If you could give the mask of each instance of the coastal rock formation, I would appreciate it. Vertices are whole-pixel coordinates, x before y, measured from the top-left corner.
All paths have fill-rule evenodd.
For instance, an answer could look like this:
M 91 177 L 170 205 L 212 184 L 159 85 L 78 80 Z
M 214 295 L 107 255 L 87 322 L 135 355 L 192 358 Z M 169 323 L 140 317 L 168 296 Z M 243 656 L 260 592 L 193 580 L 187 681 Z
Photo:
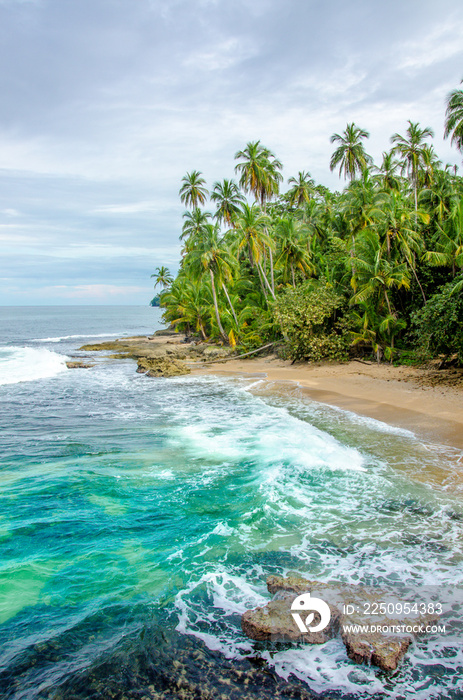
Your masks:
M 83 361 L 77 360 L 73 360 L 71 361 L 66 361 L 66 365 L 68 369 L 72 369 L 83 368 L 87 369 L 92 367 L 95 365 L 92 363 L 88 363 Z
M 434 625 L 438 620 L 438 615 L 421 614 L 402 616 L 392 616 L 378 612 L 379 605 L 387 603 L 394 606 L 397 596 L 393 592 L 376 588 L 348 584 L 311 581 L 292 574 L 287 577 L 271 576 L 267 579 L 267 588 L 275 597 L 266 606 L 246 611 L 242 616 L 241 622 L 243 631 L 248 637 L 257 641 L 301 641 L 313 644 L 321 644 L 340 633 L 350 659 L 357 663 L 371 663 L 386 671 L 395 670 L 421 626 Z M 295 597 L 308 592 L 313 598 L 320 598 L 329 605 L 331 619 L 324 631 L 301 633 L 291 614 L 291 606 Z M 313 624 L 317 624 L 317 612 Z
M 160 357 L 158 358 L 151 358 L 141 357 L 138 361 L 137 372 L 145 374 L 150 377 L 170 377 L 184 375 L 190 373 L 190 370 L 186 364 L 180 360 Z

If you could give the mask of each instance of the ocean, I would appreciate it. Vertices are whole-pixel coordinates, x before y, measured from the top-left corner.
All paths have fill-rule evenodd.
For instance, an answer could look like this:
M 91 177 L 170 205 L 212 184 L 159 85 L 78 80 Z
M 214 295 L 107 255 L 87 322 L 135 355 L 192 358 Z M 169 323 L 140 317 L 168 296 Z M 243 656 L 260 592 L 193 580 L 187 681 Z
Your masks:
M 114 698 L 350 698 L 463 698 L 463 622 L 457 605 L 463 582 L 463 462 L 461 450 L 424 441 L 414 433 L 314 401 L 297 387 L 283 389 L 255 376 L 150 378 L 136 373 L 134 361 L 92 355 L 95 365 L 89 369 L 67 369 L 65 359 L 90 355 L 77 349 L 84 343 L 152 332 L 162 326 L 159 308 L 128 307 L 1 307 L 0 311 L 0 699 L 7 700 Z M 388 675 L 373 666 L 358 666 L 348 659 L 340 638 L 315 646 L 251 642 L 241 631 L 240 616 L 246 609 L 267 603 L 266 576 L 293 571 L 314 580 L 425 590 L 435 597 L 445 591 L 447 633 L 427 635 L 414 642 L 397 672 Z

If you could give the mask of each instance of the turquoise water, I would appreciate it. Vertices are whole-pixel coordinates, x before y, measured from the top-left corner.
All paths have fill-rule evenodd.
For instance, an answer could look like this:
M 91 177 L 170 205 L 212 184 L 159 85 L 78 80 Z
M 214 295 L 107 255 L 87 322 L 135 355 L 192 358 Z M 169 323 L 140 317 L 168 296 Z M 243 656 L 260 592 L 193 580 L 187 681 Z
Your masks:
M 240 613 L 267 600 L 265 577 L 294 570 L 315 580 L 458 589 L 463 583 L 462 453 L 447 446 L 427 444 L 412 433 L 312 401 L 297 389 L 268 391 L 268 385 L 257 378 L 182 377 L 166 380 L 137 375 L 134 362 L 100 359 L 92 369 L 67 370 L 63 359 L 92 337 L 153 332 L 160 324 L 159 309 L 132 307 L 83 307 L 75 309 L 1 309 L 0 394 L 0 698 L 105 698 L 178 697 L 178 663 L 185 665 L 188 683 L 209 683 L 210 697 L 242 697 L 242 683 L 234 677 L 238 671 L 248 675 L 253 698 L 276 698 L 300 688 L 327 697 L 460 698 L 463 675 L 462 631 L 455 623 L 447 635 L 423 638 L 413 645 L 400 670 L 391 678 L 373 667 L 360 667 L 347 660 L 342 642 L 335 639 L 320 647 L 267 647 L 244 638 L 240 628 Z

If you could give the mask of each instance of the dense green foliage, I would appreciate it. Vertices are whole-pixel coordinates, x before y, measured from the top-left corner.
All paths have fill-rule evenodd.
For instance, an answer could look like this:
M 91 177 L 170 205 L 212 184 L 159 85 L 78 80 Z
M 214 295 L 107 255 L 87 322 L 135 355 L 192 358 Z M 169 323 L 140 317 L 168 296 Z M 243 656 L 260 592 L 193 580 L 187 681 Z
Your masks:
M 288 354 L 291 358 L 318 361 L 323 359 L 340 360 L 347 359 L 349 343 L 347 335 L 343 331 L 342 325 L 339 321 L 340 311 L 344 301 L 342 297 L 336 294 L 330 286 L 318 281 L 309 281 L 294 288 L 288 288 L 278 295 L 277 300 L 274 304 L 274 313 L 282 332 L 287 339 Z
M 180 198 L 188 206 L 180 238 L 183 242 L 181 266 L 175 280 L 163 266 L 155 274 L 165 321 L 190 334 L 249 349 L 277 340 L 287 357 L 312 360 L 342 359 L 355 352 L 393 361 L 403 355 L 408 359 L 419 338 L 420 353 L 429 355 L 458 353 L 462 362 L 463 283 L 459 282 L 463 266 L 463 182 L 455 167 L 442 165 L 431 144 L 432 130 L 410 121 L 404 133 L 391 136 L 391 150 L 383 153 L 382 163 L 377 167 L 364 148 L 369 133 L 352 123 L 342 134 L 334 134 L 331 140 L 336 147 L 329 166 L 349 181 L 342 194 L 317 185 L 306 170 L 288 179 L 289 190 L 281 194 L 282 163 L 257 140 L 235 154 L 238 183 L 231 180 L 213 183 L 210 196 L 201 173 L 195 170 L 183 177 Z M 449 95 L 446 130 L 458 148 L 462 148 L 461 90 Z M 203 209 L 209 200 L 212 211 Z
M 418 348 L 423 358 L 432 357 L 439 354 L 446 356 L 456 354 L 460 363 L 463 364 L 463 295 L 454 292 L 455 283 L 448 283 L 437 293 L 430 298 L 424 307 L 415 313 L 412 320 L 414 335 Z

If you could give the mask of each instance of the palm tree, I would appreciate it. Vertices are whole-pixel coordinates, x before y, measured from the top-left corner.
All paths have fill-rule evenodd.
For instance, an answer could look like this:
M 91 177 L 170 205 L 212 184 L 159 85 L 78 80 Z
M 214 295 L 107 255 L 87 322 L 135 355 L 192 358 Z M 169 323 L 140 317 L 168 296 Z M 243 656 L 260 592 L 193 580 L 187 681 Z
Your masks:
M 182 232 L 180 236 L 180 240 L 186 238 L 196 242 L 201 239 L 202 233 L 204 231 L 204 227 L 208 222 L 211 217 L 211 214 L 196 207 L 192 212 L 186 211 L 183 216 L 185 220 L 182 228 Z
M 169 270 L 169 269 L 164 266 L 156 268 L 154 273 L 150 276 L 156 278 L 154 286 L 154 290 L 159 285 L 163 289 L 165 289 L 171 285 L 174 279 Z
M 355 262 L 355 272 L 350 283 L 354 290 L 354 294 L 350 301 L 351 304 L 359 304 L 377 299 L 377 312 L 381 311 L 383 301 L 385 301 L 389 315 L 394 315 L 389 297 L 388 290 L 394 287 L 398 289 L 402 287 L 409 289 L 410 285 L 406 265 L 402 263 L 391 262 L 384 258 L 378 233 L 371 229 L 365 229 L 358 238 Z
M 401 184 L 400 179 L 397 173 L 400 166 L 399 162 L 395 159 L 393 151 L 385 152 L 382 153 L 383 159 L 381 167 L 377 169 L 381 177 L 381 182 L 385 190 L 389 191 L 392 190 L 399 191 Z
M 301 243 L 301 231 L 302 225 L 292 217 L 281 218 L 277 223 L 275 230 L 279 243 L 279 255 L 276 260 L 276 267 L 282 267 L 285 279 L 288 268 L 291 273 L 293 287 L 296 287 L 295 276 L 295 270 L 299 269 L 305 277 L 309 273 L 314 273 L 315 269 L 310 260 L 310 256 L 306 246 Z
M 444 138 L 451 136 L 451 143 L 455 145 L 458 150 L 463 153 L 463 89 L 455 89 L 448 94 L 447 101 L 446 116 L 445 123 Z
M 458 198 L 454 203 L 448 219 L 441 225 L 437 223 L 438 235 L 435 245 L 436 250 L 426 252 L 424 257 L 431 265 L 438 266 L 444 266 L 452 268 L 452 277 L 456 277 L 457 267 L 463 272 L 463 198 Z
M 264 295 L 266 295 L 266 287 L 269 291 L 274 299 L 275 293 L 266 276 L 261 264 L 261 260 L 265 247 L 272 249 L 274 245 L 273 240 L 267 235 L 266 228 L 269 221 L 267 216 L 263 213 L 257 205 L 252 205 L 244 204 L 241 216 L 237 219 L 236 226 L 236 231 L 239 249 L 246 248 L 251 268 L 257 267 Z
M 341 135 L 336 133 L 331 136 L 330 142 L 339 144 L 332 156 L 330 163 L 330 170 L 332 171 L 339 165 L 339 177 L 343 173 L 345 179 L 353 180 L 357 173 L 362 173 L 372 161 L 371 157 L 366 154 L 362 140 L 369 137 L 369 133 L 355 125 L 355 123 L 349 123 Z
M 238 186 L 233 180 L 225 179 L 221 182 L 215 182 L 213 188 L 211 199 L 217 203 L 217 210 L 215 216 L 219 222 L 223 223 L 229 226 L 233 226 L 235 221 L 241 210 L 240 206 L 244 203 L 245 199 L 239 190 Z
M 235 155 L 235 160 L 242 160 L 235 167 L 235 172 L 240 172 L 240 185 L 245 191 L 254 195 L 256 202 L 259 201 L 266 214 L 266 203 L 279 193 L 279 186 L 283 179 L 281 174 L 282 164 L 269 149 L 260 145 L 260 141 L 255 142 L 249 142 L 243 151 L 238 151 Z M 272 245 L 268 245 L 268 250 L 270 265 L 271 292 L 274 297 L 274 277 Z
M 398 154 L 402 157 L 402 172 L 407 172 L 413 186 L 415 206 L 416 211 L 418 208 L 418 186 L 419 172 L 423 165 L 425 154 L 424 146 L 426 138 L 434 136 L 433 130 L 429 127 L 421 128 L 418 123 L 414 123 L 409 120 L 406 136 L 403 136 L 397 133 L 391 137 L 391 142 L 395 145 L 391 151 Z
M 216 286 L 216 281 L 223 288 L 230 306 L 233 314 L 236 318 L 235 312 L 231 302 L 225 282 L 232 279 L 232 270 L 235 262 L 228 250 L 221 243 L 219 236 L 219 228 L 217 224 L 206 224 L 205 229 L 205 237 L 201 246 L 199 246 L 190 253 L 188 260 L 189 269 L 200 279 L 208 272 L 210 278 L 215 314 L 218 328 L 223 341 L 228 342 L 228 338 L 221 321 L 218 305 L 218 300 Z
M 288 184 L 293 185 L 293 186 L 286 194 L 289 200 L 290 205 L 300 207 L 304 204 L 309 202 L 312 196 L 313 196 L 315 183 L 308 172 L 303 171 L 299 171 L 297 178 L 291 176 L 288 180 Z
M 283 179 L 279 171 L 283 168 L 281 163 L 270 150 L 260 144 L 260 141 L 248 143 L 243 151 L 238 151 L 235 155 L 235 160 L 242 160 L 235 167 L 235 172 L 240 173 L 240 177 L 239 184 L 246 193 L 252 193 L 256 201 L 260 201 L 265 210 L 265 202 L 278 193 L 279 185 Z
M 187 207 L 196 208 L 200 205 L 198 204 L 204 205 L 208 194 L 208 190 L 204 187 L 205 181 L 201 172 L 195 170 L 190 173 L 187 173 L 182 179 L 182 185 L 179 191 L 181 202 L 185 204 Z

